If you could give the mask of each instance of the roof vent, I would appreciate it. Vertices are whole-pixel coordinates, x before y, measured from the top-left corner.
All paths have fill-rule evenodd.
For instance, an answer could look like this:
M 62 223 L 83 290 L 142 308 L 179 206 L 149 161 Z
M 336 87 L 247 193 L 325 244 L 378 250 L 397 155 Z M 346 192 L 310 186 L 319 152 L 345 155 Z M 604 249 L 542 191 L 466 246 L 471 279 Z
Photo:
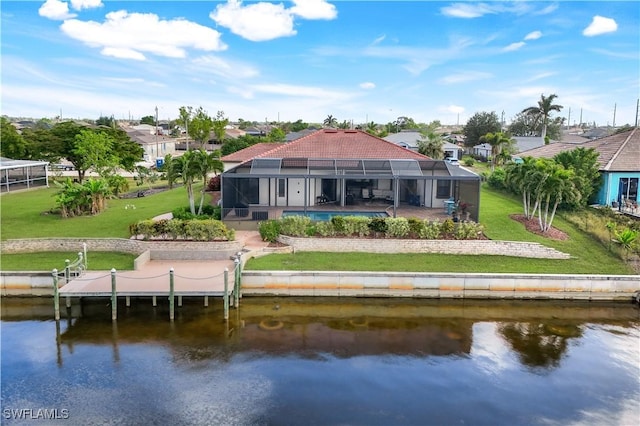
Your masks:
M 327 128 L 323 130 L 325 131 L 323 132 L 328 133 L 337 133 L 337 129 L 333 128 Z
M 358 131 L 354 129 L 348 129 L 344 131 L 346 132 L 344 133 L 357 133 Z

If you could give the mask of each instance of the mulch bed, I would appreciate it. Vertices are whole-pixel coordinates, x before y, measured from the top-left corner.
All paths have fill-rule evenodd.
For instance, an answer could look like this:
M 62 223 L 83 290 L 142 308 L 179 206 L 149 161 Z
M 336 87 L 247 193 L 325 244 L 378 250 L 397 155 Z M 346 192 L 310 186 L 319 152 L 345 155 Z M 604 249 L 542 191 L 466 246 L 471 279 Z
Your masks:
M 526 219 L 524 215 L 512 214 L 510 218 L 521 223 L 525 226 L 526 230 L 530 232 L 550 239 L 555 240 L 563 241 L 568 239 L 569 237 L 566 233 L 552 226 L 547 232 L 542 233 L 539 227 L 539 223 L 537 218 L 531 219 Z

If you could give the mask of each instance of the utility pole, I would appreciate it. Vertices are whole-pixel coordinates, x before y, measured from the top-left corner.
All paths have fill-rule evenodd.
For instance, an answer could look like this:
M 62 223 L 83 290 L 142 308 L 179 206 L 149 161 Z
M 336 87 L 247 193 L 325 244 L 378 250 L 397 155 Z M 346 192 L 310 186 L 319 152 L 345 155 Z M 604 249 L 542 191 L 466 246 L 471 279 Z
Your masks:
M 617 103 L 614 103 L 613 120 L 613 126 L 612 126 L 615 130 L 616 124 L 616 115 Z
M 636 111 L 635 124 L 636 129 L 638 126 L 638 116 L 640 105 L 640 97 L 637 101 Z
M 570 129 L 571 123 L 570 125 L 571 111 L 571 107 L 569 107 L 568 112 L 567 129 Z

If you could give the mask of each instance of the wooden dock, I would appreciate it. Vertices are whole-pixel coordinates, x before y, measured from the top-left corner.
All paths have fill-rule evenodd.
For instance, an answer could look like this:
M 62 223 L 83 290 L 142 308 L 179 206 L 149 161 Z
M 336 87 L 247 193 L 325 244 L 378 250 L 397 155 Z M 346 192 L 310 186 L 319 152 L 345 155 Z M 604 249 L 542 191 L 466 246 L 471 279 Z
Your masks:
M 63 286 L 59 281 L 57 271 L 53 271 L 54 287 L 54 304 L 56 320 L 60 319 L 59 306 L 59 297 L 66 298 L 66 306 L 71 307 L 71 297 L 103 297 L 111 299 L 112 311 L 112 320 L 117 320 L 117 297 L 124 297 L 129 307 L 131 297 L 151 297 L 153 306 L 157 306 L 157 297 L 168 297 L 170 305 L 170 319 L 174 320 L 174 302 L 177 297 L 178 306 L 182 306 L 182 297 L 203 297 L 205 307 L 209 302 L 209 297 L 222 298 L 225 309 L 224 318 L 228 319 L 228 306 L 238 306 L 241 269 L 240 260 L 228 261 L 149 261 L 142 270 L 126 271 L 91 271 L 69 280 Z

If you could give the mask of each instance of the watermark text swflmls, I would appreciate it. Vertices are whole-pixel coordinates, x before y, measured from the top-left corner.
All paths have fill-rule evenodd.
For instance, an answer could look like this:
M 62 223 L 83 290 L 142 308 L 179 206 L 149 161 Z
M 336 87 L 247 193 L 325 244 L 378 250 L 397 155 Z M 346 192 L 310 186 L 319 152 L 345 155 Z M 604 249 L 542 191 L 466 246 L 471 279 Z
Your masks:
M 7 408 L 2 409 L 2 416 L 4 419 L 21 420 L 46 420 L 69 419 L 69 409 L 46 409 L 42 408 L 38 409 L 28 408 L 13 409 Z

